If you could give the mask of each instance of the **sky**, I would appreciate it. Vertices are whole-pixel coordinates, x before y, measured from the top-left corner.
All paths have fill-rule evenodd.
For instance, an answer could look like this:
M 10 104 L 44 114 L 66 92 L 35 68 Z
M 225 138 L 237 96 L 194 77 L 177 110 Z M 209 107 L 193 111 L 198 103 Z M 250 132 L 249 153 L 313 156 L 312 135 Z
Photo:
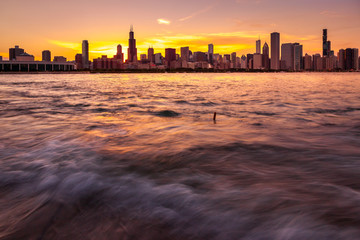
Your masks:
M 65 56 L 69 60 L 74 60 L 76 54 L 81 52 L 81 40 L 89 40 L 90 59 L 105 55 L 112 57 L 116 52 L 116 45 L 121 44 L 126 57 L 130 25 L 134 26 L 135 37 L 137 41 L 138 54 L 146 53 L 149 46 L 154 47 L 155 53 L 159 52 L 164 53 L 166 48 L 176 48 L 179 54 L 181 46 L 189 46 L 192 51 L 207 51 L 207 44 L 214 43 L 214 53 L 227 54 L 235 52 L 239 55 L 255 52 L 255 42 L 260 38 L 263 46 L 265 41 L 270 45 L 270 33 L 275 31 L 280 33 L 280 43 L 298 42 L 304 46 L 304 53 L 314 54 L 321 53 L 322 45 L 322 28 L 328 28 L 328 38 L 332 43 L 332 49 L 337 53 L 340 48 L 360 48 L 360 0 L 205 0 L 92 0 L 1 0 L 0 13 L 0 56 L 8 59 L 8 49 L 18 45 L 28 53 L 34 55 L 36 60 L 41 60 L 41 51 L 50 50 L 53 56 Z

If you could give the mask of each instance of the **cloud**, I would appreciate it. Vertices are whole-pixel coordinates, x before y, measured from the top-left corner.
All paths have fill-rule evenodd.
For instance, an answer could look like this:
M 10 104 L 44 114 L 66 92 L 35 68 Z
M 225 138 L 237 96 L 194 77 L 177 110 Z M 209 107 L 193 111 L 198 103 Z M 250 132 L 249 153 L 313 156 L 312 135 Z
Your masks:
M 206 8 L 202 9 L 191 14 L 178 20 L 179 21 L 181 22 L 186 21 L 194 17 L 207 12 L 213 8 L 217 5 L 217 1 L 215 4 L 211 5 Z
M 334 11 L 325 10 L 321 12 L 320 11 L 320 15 L 326 16 L 329 17 L 338 18 L 336 17 L 341 17 L 341 15 Z
M 157 19 L 158 24 L 162 24 L 169 25 L 171 22 L 167 20 L 163 19 Z

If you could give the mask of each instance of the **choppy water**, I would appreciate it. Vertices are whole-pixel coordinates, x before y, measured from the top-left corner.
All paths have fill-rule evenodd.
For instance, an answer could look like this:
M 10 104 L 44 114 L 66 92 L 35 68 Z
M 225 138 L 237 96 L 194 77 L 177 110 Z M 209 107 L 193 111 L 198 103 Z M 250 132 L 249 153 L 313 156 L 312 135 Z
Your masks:
M 95 75 L 0 75 L 0 239 L 208 239 L 220 240 L 244 239 L 249 240 L 284 239 L 360 239 L 360 74 L 352 73 L 327 74 L 301 73 L 297 74 L 163 74 Z M 211 120 L 217 111 L 217 122 Z

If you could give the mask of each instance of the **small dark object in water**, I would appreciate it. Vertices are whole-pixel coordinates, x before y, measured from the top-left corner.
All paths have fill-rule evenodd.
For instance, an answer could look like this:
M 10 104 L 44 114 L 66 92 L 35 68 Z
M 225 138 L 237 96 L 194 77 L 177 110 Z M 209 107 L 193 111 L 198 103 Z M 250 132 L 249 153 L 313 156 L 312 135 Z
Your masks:
M 214 112 L 213 121 L 216 121 L 216 112 Z

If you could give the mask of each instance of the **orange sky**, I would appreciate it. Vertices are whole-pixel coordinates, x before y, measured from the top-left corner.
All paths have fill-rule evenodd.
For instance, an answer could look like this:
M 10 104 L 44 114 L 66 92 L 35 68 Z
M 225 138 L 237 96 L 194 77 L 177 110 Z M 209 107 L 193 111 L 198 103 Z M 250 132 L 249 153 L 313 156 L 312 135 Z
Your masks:
M 0 20 L 0 56 L 8 58 L 8 48 L 18 45 L 35 56 L 37 60 L 41 60 L 41 52 L 46 49 L 50 50 L 53 56 L 63 55 L 72 61 L 76 53 L 81 53 L 81 40 L 88 39 L 90 46 L 90 58 L 115 54 L 117 44 L 122 44 L 124 53 L 127 51 L 129 26 L 133 24 L 137 41 L 138 53 L 146 53 L 149 46 L 153 46 L 156 52 L 164 52 L 165 46 L 180 49 L 181 46 L 190 46 L 191 51 L 206 51 L 208 43 L 214 43 L 216 53 L 222 54 L 236 52 L 240 55 L 255 52 L 255 41 L 260 37 L 262 44 L 270 39 L 270 33 L 274 31 L 281 32 L 281 43 L 290 42 L 298 42 L 304 45 L 304 53 L 321 53 L 322 28 L 328 28 L 328 37 L 332 42 L 332 49 L 336 52 L 341 48 L 360 48 L 360 0 L 305 0 L 301 1 L 289 0 L 190 0 L 134 0 L 130 1 L 108 0 L 97 1 L 87 0 L 1 0 Z

